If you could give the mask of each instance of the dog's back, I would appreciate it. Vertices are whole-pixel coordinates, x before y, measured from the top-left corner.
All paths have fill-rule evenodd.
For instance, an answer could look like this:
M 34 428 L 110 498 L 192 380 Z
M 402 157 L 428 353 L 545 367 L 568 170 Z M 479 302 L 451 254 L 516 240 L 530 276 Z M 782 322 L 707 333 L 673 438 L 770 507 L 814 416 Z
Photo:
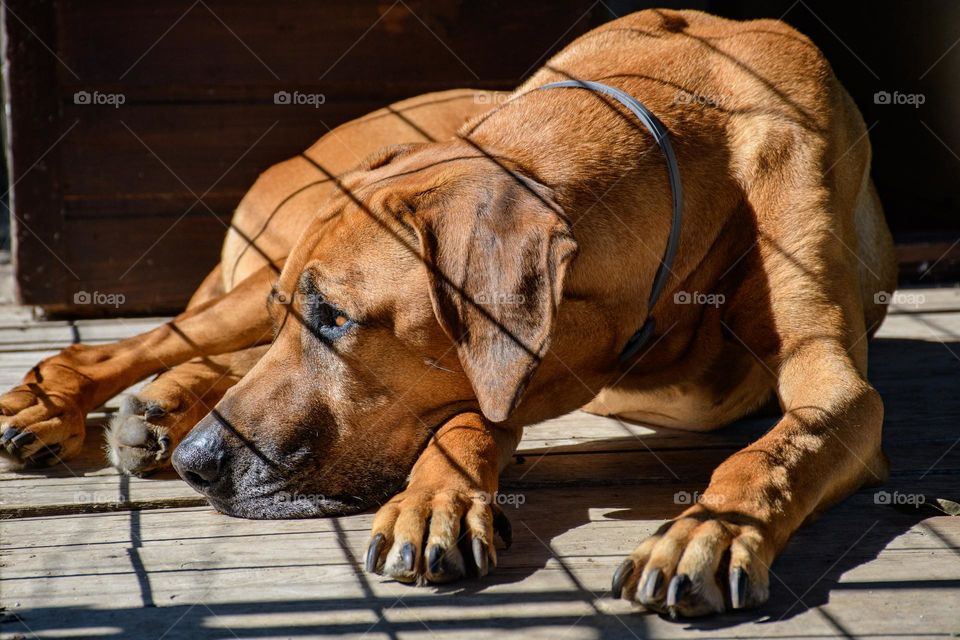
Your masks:
M 717 185 L 725 175 L 751 207 L 751 194 L 778 189 L 796 179 L 799 173 L 822 176 L 824 181 L 809 192 L 831 198 L 830 206 L 787 208 L 777 217 L 754 212 L 758 235 L 781 239 L 785 249 L 800 255 L 816 244 L 806 240 L 827 235 L 856 261 L 859 283 L 849 283 L 860 291 L 866 327 L 872 335 L 885 317 L 887 296 L 896 286 L 896 264 L 891 237 L 870 173 L 871 149 L 867 128 L 855 103 L 834 75 L 828 61 L 810 39 L 779 20 L 733 21 L 696 11 L 651 10 L 638 12 L 596 28 L 554 57 L 515 93 L 524 94 L 546 83 L 570 77 L 608 82 L 627 87 L 669 127 L 681 159 L 682 169 L 698 182 Z M 698 203 L 696 192 L 688 193 L 689 209 L 733 202 L 722 186 Z M 718 155 L 714 148 L 725 140 L 725 154 Z M 797 163 L 807 163 L 809 170 L 796 172 Z

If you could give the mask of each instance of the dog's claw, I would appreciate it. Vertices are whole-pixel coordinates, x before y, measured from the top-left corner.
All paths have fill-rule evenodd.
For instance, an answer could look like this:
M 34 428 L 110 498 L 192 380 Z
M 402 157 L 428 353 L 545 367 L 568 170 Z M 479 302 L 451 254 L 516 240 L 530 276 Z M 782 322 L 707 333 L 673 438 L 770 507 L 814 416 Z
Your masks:
M 502 510 L 498 508 L 494 508 L 494 519 L 493 523 L 494 529 L 504 543 L 506 549 L 510 548 L 512 544 L 512 526 L 509 520 Z
M 59 444 L 54 444 L 54 445 L 46 447 L 42 449 L 30 459 L 30 463 L 37 465 L 48 465 L 53 460 L 59 460 L 58 455 L 62 450 L 62 446 Z
M 377 533 L 372 539 L 367 549 L 365 563 L 365 568 L 368 573 L 376 573 L 379 558 L 383 548 L 385 539 L 383 533 Z
M 690 577 L 685 574 L 679 574 L 673 577 L 668 587 L 666 604 L 671 618 L 677 619 L 678 615 L 678 611 L 677 606 L 689 590 L 692 585 Z
M 766 566 L 772 561 L 773 553 L 767 542 L 762 528 L 712 516 L 697 506 L 688 513 L 666 523 L 636 548 L 631 555 L 637 565 L 645 567 L 635 594 L 625 589 L 625 597 L 636 600 L 646 608 L 673 617 L 691 618 L 755 607 L 767 601 L 769 594 Z
M 21 457 L 22 461 L 29 464 L 42 466 L 46 464 L 63 449 L 58 443 L 51 446 L 43 446 L 36 452 L 23 456 L 22 450 L 37 441 L 37 435 L 30 431 L 22 431 L 14 427 L 8 427 L 0 437 L 0 444 L 7 453 L 14 456 Z
M 654 568 L 649 572 L 641 590 L 641 602 L 653 602 L 662 585 L 663 577 L 662 571 L 658 568 Z
M 42 441 L 38 443 L 39 447 L 34 452 L 27 449 L 39 440 L 37 434 L 31 431 L 26 431 L 13 427 L 7 427 L 0 436 L 0 446 L 6 454 L 14 457 L 26 464 L 32 466 L 48 466 L 53 461 L 59 461 L 59 457 L 64 447 L 60 444 L 45 445 Z
M 371 546 L 377 544 L 377 534 L 382 534 L 388 549 L 379 568 L 383 575 L 400 582 L 420 584 L 443 584 L 470 577 L 483 578 L 497 566 L 497 548 L 494 544 L 496 509 L 486 498 L 491 492 L 481 492 L 473 487 L 409 487 L 382 506 L 372 524 Z M 367 561 L 367 570 L 374 566 L 375 562 Z M 509 540 L 509 528 L 504 536 Z
M 10 440 L 10 444 L 11 444 L 17 447 L 24 447 L 32 443 L 36 440 L 36 435 L 32 432 L 26 431 L 20 433 Z
M 439 575 L 443 572 L 442 559 L 443 561 L 444 550 L 442 546 L 438 545 L 432 545 L 428 551 L 428 572 L 434 575 Z M 408 568 L 412 569 L 412 562 Z M 406 561 L 406 557 L 404 557 L 405 563 Z
M 477 537 L 472 540 L 472 551 L 475 564 L 479 576 L 482 577 L 487 575 L 489 571 L 489 563 L 487 545 Z
M 729 579 L 731 603 L 733 609 L 741 609 L 745 607 L 748 590 L 748 575 L 742 567 L 736 567 L 730 571 Z
M 631 576 L 635 570 L 635 565 L 632 559 L 628 558 L 620 564 L 614 573 L 612 580 L 612 585 L 611 589 L 613 598 L 618 599 L 621 597 L 624 585 Z
M 416 554 L 415 549 L 412 543 L 406 542 L 401 548 L 400 552 L 404 567 L 407 572 L 412 572 L 414 568 Z
M 166 415 L 167 412 L 165 408 L 158 403 L 154 402 L 148 403 L 143 416 L 147 419 L 153 419 L 160 418 Z

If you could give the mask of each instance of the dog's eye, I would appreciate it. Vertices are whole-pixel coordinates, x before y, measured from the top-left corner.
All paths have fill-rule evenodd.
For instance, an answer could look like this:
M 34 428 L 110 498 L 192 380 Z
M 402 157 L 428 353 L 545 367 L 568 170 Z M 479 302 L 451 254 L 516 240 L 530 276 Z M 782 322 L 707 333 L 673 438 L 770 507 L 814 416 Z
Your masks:
M 340 337 L 350 329 L 355 323 L 345 313 L 326 301 L 319 301 L 313 309 L 312 318 L 313 322 L 319 333 L 321 338 L 330 341 Z

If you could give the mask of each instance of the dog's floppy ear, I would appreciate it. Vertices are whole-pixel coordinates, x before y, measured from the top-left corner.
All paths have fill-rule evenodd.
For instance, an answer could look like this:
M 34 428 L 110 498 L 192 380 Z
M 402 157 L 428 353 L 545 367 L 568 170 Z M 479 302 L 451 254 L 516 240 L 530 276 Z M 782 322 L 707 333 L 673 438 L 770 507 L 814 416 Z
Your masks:
M 454 343 L 462 366 L 471 383 L 484 415 L 493 422 L 504 421 L 518 404 L 526 387 L 547 349 L 561 296 L 566 269 L 577 248 L 569 227 L 544 186 L 515 174 L 493 184 L 472 184 L 470 196 L 451 197 L 448 193 L 433 215 L 411 216 L 420 237 L 422 254 L 429 273 L 431 302 L 439 322 Z

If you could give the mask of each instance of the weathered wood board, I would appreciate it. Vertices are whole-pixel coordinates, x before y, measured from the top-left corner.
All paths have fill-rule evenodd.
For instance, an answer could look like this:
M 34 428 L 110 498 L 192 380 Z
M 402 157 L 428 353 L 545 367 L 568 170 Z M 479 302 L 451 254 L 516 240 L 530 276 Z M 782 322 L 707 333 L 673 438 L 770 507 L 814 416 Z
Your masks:
M 888 505 L 880 491 L 960 499 L 960 293 L 956 289 L 916 290 L 926 297 L 917 308 L 897 304 L 871 348 L 871 377 L 886 402 L 885 444 L 894 471 L 885 488 L 863 490 L 800 531 L 773 567 L 771 602 L 759 611 L 696 622 L 673 622 L 608 598 L 611 570 L 637 542 L 682 508 L 723 458 L 769 429 L 776 417 L 755 417 L 714 433 L 699 434 L 650 427 L 579 412 L 527 429 L 519 454 L 504 472 L 502 487 L 515 534 L 512 548 L 500 551 L 500 567 L 489 580 L 446 587 L 414 588 L 363 574 L 359 567 L 373 514 L 299 521 L 247 521 L 218 515 L 171 472 L 148 480 L 122 478 L 104 464 L 101 429 L 117 400 L 91 416 L 87 448 L 80 458 L 42 472 L 0 472 L 0 625 L 0 638 L 305 638 L 336 636 L 367 638 L 449 637 L 588 638 L 836 638 L 934 638 L 960 635 L 960 518 L 939 516 L 932 510 L 906 514 Z M 0 387 L 15 384 L 30 365 L 70 343 L 116 340 L 148 329 L 164 319 L 35 323 L 27 314 L 0 312 Z
M 242 638 L 251 637 L 487 637 L 492 631 L 510 637 L 653 638 L 696 637 L 946 637 L 958 630 L 954 604 L 960 584 L 960 519 L 943 517 L 922 521 L 876 505 L 862 495 L 852 499 L 797 536 L 774 567 L 773 600 L 761 611 L 699 622 L 674 623 L 608 598 L 610 571 L 639 538 L 652 532 L 674 506 L 668 488 L 656 487 L 640 494 L 628 489 L 607 489 L 599 502 L 596 490 L 543 489 L 511 514 L 516 540 L 511 550 L 500 550 L 500 567 L 489 580 L 452 587 L 415 588 L 364 575 L 357 566 L 367 538 L 371 515 L 325 520 L 266 522 L 231 519 L 204 508 L 23 519 L 3 522 L 3 606 L 23 619 L 7 623 L 6 630 L 46 637 L 69 633 L 84 637 Z

